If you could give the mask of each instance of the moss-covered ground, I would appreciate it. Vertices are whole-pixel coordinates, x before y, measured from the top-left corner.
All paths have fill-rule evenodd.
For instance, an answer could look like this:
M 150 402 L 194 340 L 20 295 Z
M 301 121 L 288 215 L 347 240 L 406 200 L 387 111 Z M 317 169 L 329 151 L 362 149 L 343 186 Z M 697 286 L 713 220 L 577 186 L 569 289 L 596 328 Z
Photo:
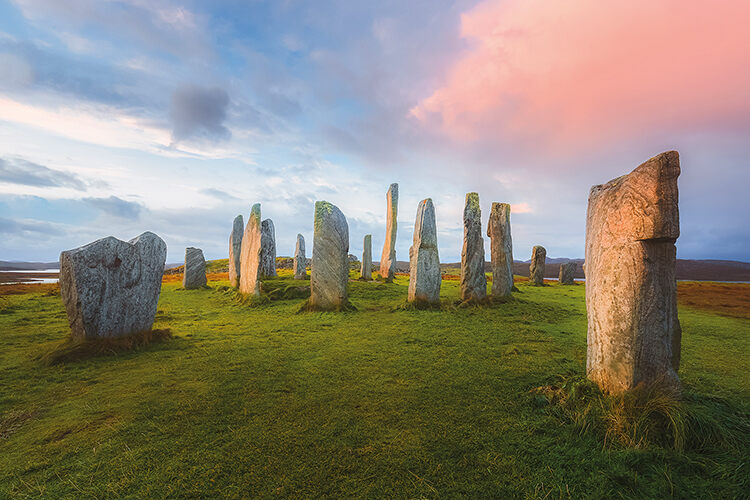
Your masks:
M 127 352 L 118 351 L 53 365 L 44 363 L 43 354 L 54 351 L 69 332 L 59 294 L 30 292 L 0 297 L 0 497 L 84 498 L 129 497 L 291 497 L 696 498 L 740 498 L 750 492 L 748 439 L 731 448 L 674 450 L 657 446 L 633 449 L 604 444 L 600 437 L 560 418 L 530 392 L 533 388 L 584 372 L 586 343 L 584 285 L 532 287 L 520 282 L 514 301 L 482 308 L 457 308 L 458 281 L 443 281 L 444 309 L 422 311 L 403 308 L 409 278 L 398 276 L 395 283 L 350 282 L 351 298 L 358 311 L 339 313 L 298 313 L 301 297 L 248 304 L 240 302 L 221 280 L 209 282 L 211 289 L 181 291 L 177 281 L 164 283 L 154 328 L 171 330 L 172 338 Z M 681 374 L 689 404 L 717 403 L 716 418 L 747 419 L 750 399 L 750 320 L 683 305 L 679 313 L 684 331 Z M 283 270 L 280 278 L 267 282 L 267 290 L 299 285 Z

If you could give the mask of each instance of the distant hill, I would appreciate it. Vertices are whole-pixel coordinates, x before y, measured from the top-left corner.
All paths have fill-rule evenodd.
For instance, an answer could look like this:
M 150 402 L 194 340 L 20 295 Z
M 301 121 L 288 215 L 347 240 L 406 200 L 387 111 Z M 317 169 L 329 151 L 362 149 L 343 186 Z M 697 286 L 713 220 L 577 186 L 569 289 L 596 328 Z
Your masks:
M 59 269 L 59 262 L 50 262 L 46 263 L 36 262 L 12 261 L 0 261 L 0 271 L 27 270 L 55 269 Z
M 682 280 L 711 281 L 750 281 L 750 263 L 730 260 L 694 260 L 678 259 L 676 267 L 677 279 Z M 46 262 L 0 261 L 0 271 L 59 269 L 59 262 Z M 553 258 L 547 258 L 545 269 L 545 278 L 558 278 L 560 264 L 571 261 L 579 263 L 575 278 L 584 278 L 582 267 L 583 259 Z M 514 274 L 522 276 L 528 276 L 529 261 L 514 261 Z M 397 261 L 397 272 L 409 272 L 409 263 L 405 261 Z M 444 270 L 451 269 L 455 270 L 460 269 L 460 263 L 443 263 L 440 267 Z M 164 267 L 168 269 L 181 266 L 181 264 L 168 264 Z M 490 264 L 488 260 L 485 264 L 485 270 L 490 271 Z M 227 260 L 223 258 L 220 262 L 226 267 Z M 375 267 L 379 265 L 378 261 L 374 263 Z M 221 271 L 217 266 L 216 272 Z
M 750 281 L 750 263 L 744 262 L 724 260 L 694 260 L 678 259 L 676 265 L 676 276 L 678 280 L 715 281 Z M 559 274 L 559 268 L 561 264 L 574 260 L 578 265 L 575 278 L 584 278 L 584 274 L 582 269 L 583 259 L 555 258 L 547 258 L 545 268 L 545 278 L 557 278 Z M 515 275 L 528 276 L 529 272 L 529 261 L 514 261 L 513 271 Z M 396 269 L 400 272 L 408 272 L 409 268 L 408 262 L 398 260 Z M 440 264 L 443 270 L 451 269 L 455 270 L 460 269 L 460 262 Z M 485 264 L 485 270 L 490 272 L 491 266 L 488 260 Z

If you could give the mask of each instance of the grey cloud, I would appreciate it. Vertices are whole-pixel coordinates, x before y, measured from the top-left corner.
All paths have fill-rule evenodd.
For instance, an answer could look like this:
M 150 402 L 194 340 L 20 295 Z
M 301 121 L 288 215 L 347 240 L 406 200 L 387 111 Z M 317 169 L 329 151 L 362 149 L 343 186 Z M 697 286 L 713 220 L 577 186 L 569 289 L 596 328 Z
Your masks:
M 33 233 L 37 235 L 52 236 L 60 236 L 64 232 L 52 224 L 47 222 L 34 220 L 16 220 L 0 217 L 0 234 L 13 235 L 26 234 Z
M 0 182 L 5 182 L 15 184 L 40 187 L 68 187 L 82 191 L 86 190 L 86 184 L 79 178 L 73 174 L 62 171 L 56 170 L 21 159 L 4 159 L 0 158 Z
M 206 188 L 199 191 L 202 194 L 213 197 L 220 200 L 238 200 L 240 199 L 222 190 L 215 188 Z
M 173 129 L 172 136 L 173 144 L 188 139 L 206 139 L 212 141 L 225 140 L 231 138 L 231 133 L 223 124 L 226 118 L 229 101 L 229 96 L 225 90 L 217 87 L 211 88 L 206 88 L 193 85 L 188 85 L 177 89 L 173 94 L 170 112 L 170 117 Z
M 114 196 L 104 198 L 83 198 L 83 201 L 109 215 L 125 219 L 137 219 L 140 215 L 144 207 L 140 204 L 136 202 L 130 202 Z

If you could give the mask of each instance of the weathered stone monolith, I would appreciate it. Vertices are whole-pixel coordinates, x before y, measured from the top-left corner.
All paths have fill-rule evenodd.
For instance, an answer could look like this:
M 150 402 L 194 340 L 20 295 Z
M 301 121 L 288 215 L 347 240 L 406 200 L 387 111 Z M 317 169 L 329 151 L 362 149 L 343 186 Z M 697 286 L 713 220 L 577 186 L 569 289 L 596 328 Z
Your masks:
M 262 220 L 261 227 L 261 277 L 264 278 L 277 276 L 276 263 L 275 227 L 271 219 Z
M 239 291 L 244 294 L 260 295 L 260 280 L 262 275 L 261 264 L 261 208 L 260 204 L 253 205 L 243 236 L 241 247 L 241 266 Z
M 338 310 L 348 306 L 348 290 L 349 264 L 348 256 L 349 240 L 348 224 L 344 215 L 337 207 L 327 201 L 319 201 L 315 203 L 314 236 L 311 271 L 311 294 L 308 304 L 308 309 L 319 310 Z
M 201 249 L 192 247 L 187 247 L 185 254 L 185 259 L 183 279 L 183 289 L 196 289 L 207 285 L 205 259 Z
M 570 285 L 575 284 L 575 275 L 577 268 L 577 263 L 573 261 L 568 262 L 560 264 L 559 279 L 559 284 Z
M 420 305 L 435 305 L 440 303 L 441 274 L 437 241 L 437 233 L 434 208 L 432 200 L 428 198 L 419 203 L 414 227 L 413 244 L 409 249 L 410 261 L 410 278 L 408 292 L 408 301 Z
M 513 263 L 510 219 L 511 205 L 506 203 L 493 203 L 489 219 L 487 233 L 490 238 L 492 271 L 492 283 L 491 292 L 493 297 L 501 298 L 510 296 L 513 289 Z
M 236 288 L 239 286 L 241 262 L 241 248 L 244 229 L 244 224 L 242 215 L 238 215 L 234 220 L 233 227 L 229 240 L 229 277 L 230 285 Z
M 484 269 L 484 245 L 481 224 L 481 212 L 478 193 L 472 192 L 466 195 L 465 207 L 463 216 L 464 232 L 464 238 L 462 252 L 460 288 L 462 301 L 482 301 L 486 299 L 487 292 L 486 277 Z
M 593 187 L 590 192 L 587 215 L 585 269 L 588 324 L 587 349 L 587 376 L 606 392 L 617 393 L 631 389 L 640 384 L 657 384 L 676 389 L 680 386 L 677 372 L 680 360 L 681 330 L 677 314 L 675 269 L 676 259 L 675 241 L 679 237 L 678 178 L 680 173 L 679 156 L 675 150 L 651 158 L 627 175 Z
M 396 267 L 396 255 L 395 246 L 397 231 L 398 193 L 398 184 L 393 182 L 390 186 L 386 194 L 387 205 L 386 220 L 386 235 L 380 262 L 380 276 L 387 281 L 392 281 L 395 275 Z
M 532 284 L 536 286 L 544 286 L 544 279 L 546 259 L 546 250 L 543 246 L 533 246 L 531 260 L 529 268 L 529 277 Z
M 363 245 L 363 254 L 360 273 L 363 280 L 372 280 L 372 236 L 368 234 L 364 236 Z
M 294 273 L 294 279 L 302 280 L 307 279 L 306 263 L 307 261 L 305 253 L 305 241 L 303 235 L 298 234 L 297 237 L 293 263 Z
M 70 324 L 72 337 L 78 340 L 120 337 L 151 330 L 155 316 L 167 251 L 165 241 L 149 231 L 127 242 L 109 236 L 78 248 L 62 252 L 60 256 L 60 291 Z

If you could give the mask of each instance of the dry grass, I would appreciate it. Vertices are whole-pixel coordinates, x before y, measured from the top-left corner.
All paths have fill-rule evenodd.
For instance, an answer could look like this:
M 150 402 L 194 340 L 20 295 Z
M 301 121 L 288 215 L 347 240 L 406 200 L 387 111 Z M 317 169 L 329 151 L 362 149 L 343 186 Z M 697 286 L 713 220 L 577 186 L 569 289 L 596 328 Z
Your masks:
M 738 283 L 696 282 L 680 282 L 677 287 L 678 293 L 678 304 L 718 313 L 725 316 L 750 319 L 750 285 Z

